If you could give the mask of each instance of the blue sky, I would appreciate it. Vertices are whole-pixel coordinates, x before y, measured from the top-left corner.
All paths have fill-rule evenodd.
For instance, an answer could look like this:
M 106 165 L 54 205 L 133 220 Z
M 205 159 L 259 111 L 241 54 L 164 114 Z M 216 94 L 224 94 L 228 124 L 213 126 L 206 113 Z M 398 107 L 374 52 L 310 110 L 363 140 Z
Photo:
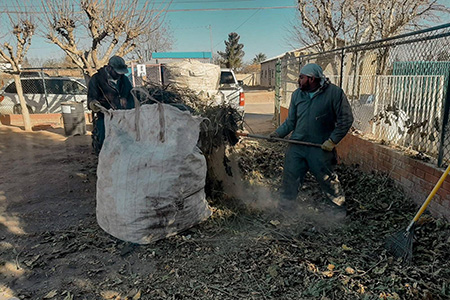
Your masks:
M 175 41 L 173 51 L 211 51 L 211 42 L 209 26 L 211 26 L 213 53 L 225 50 L 224 40 L 228 38 L 228 33 L 235 32 L 240 35 L 240 42 L 244 45 L 245 61 L 249 61 L 257 54 L 262 52 L 269 58 L 278 55 L 291 49 L 286 40 L 288 36 L 288 28 L 296 16 L 296 8 L 281 8 L 275 9 L 230 10 L 216 11 L 196 11 L 168 12 L 167 17 L 173 30 Z M 196 1 L 192 0 L 174 0 L 169 10 L 186 9 L 233 8 L 251 8 L 295 6 L 296 0 L 234 0 L 229 1 L 211 0 Z M 195 3 L 185 3 L 191 1 Z
M 287 29 L 296 16 L 296 8 L 264 9 L 259 8 L 290 6 L 294 8 L 296 0 L 173 0 L 166 17 L 173 31 L 174 43 L 172 51 L 211 51 L 211 39 L 214 54 L 225 49 L 224 41 L 228 38 L 229 33 L 236 32 L 241 36 L 240 42 L 244 44 L 245 57 L 243 61 L 249 61 L 257 54 L 262 52 L 269 58 L 292 49 L 285 40 L 287 36 Z M 27 56 L 29 59 L 38 58 L 42 60 L 53 58 L 57 59 L 63 57 L 64 53 L 56 46 L 48 42 L 38 34 L 33 37 L 31 46 Z M 247 10 L 225 10 L 199 11 L 199 9 L 226 9 L 229 8 L 256 8 Z M 0 8 L 9 7 L 15 3 L 13 0 L 0 1 Z M 6 15 L 1 14 L 0 27 L 9 27 Z M 37 11 L 39 5 L 37 1 L 30 5 Z M 175 11 L 178 10 L 189 10 L 193 9 L 197 11 Z M 157 3 L 161 0 L 153 0 Z
M 173 51 L 181 52 L 188 51 L 211 51 L 211 43 L 214 54 L 225 49 L 224 41 L 228 38 L 229 33 L 236 32 L 241 36 L 240 41 L 244 46 L 245 56 L 243 61 L 248 62 L 259 53 L 264 53 L 269 58 L 276 56 L 292 49 L 288 42 L 290 25 L 297 19 L 297 13 L 295 7 L 297 0 L 173 0 L 166 17 L 173 32 L 174 40 Z M 53 58 L 57 59 L 63 57 L 65 53 L 56 46 L 47 42 L 43 37 L 35 34 L 28 55 L 28 59 L 39 58 L 43 60 Z M 0 28 L 5 28 L 8 20 L 5 14 L 1 14 L 2 8 L 10 7 L 16 0 L 0 0 Z M 450 0 L 438 0 L 439 3 L 449 5 Z M 39 2 L 32 2 L 31 6 L 37 9 Z M 4 40 L 0 31 L 0 40 Z M 157 3 L 162 0 L 152 0 Z M 275 7 L 289 7 L 275 9 Z M 58 0 L 62 2 L 71 0 Z

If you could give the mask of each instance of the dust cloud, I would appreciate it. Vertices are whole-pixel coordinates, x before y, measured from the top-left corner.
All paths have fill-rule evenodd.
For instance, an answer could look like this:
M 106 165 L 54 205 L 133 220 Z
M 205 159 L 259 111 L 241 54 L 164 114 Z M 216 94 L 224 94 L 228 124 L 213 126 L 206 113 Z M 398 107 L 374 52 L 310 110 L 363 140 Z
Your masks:
M 338 223 L 342 223 L 345 217 L 336 213 L 328 206 L 324 206 L 322 196 L 319 190 L 300 191 L 297 200 L 287 208 L 280 205 L 282 199 L 280 192 L 273 186 L 268 186 L 255 183 L 251 183 L 243 178 L 238 164 L 239 158 L 238 154 L 234 153 L 228 153 L 225 159 L 223 148 L 222 151 L 218 150 L 213 156 L 213 167 L 216 179 L 221 180 L 225 195 L 239 200 L 251 210 L 260 211 L 269 217 L 275 218 L 282 223 L 299 223 L 308 224 L 313 227 L 324 228 L 335 227 Z M 226 161 L 226 167 L 223 166 Z

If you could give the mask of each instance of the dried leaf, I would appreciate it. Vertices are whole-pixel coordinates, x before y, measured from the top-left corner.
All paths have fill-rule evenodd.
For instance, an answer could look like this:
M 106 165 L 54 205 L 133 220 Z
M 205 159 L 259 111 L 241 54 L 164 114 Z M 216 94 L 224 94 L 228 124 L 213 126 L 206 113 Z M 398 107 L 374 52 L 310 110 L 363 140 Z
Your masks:
M 112 299 L 118 297 L 116 296 L 120 296 L 120 293 L 116 291 L 109 290 L 107 291 L 103 291 L 100 293 L 103 298 L 106 299 Z
M 69 291 L 67 295 L 63 300 L 73 300 L 74 298 L 73 293 L 72 295 Z
M 40 255 L 36 255 L 34 256 L 30 259 L 29 260 L 25 260 L 24 263 L 26 266 L 31 267 L 40 257 Z
M 354 269 L 350 267 L 346 267 L 345 272 L 348 274 L 354 274 L 355 272 L 355 270 Z
M 383 265 L 385 266 L 379 267 L 374 268 L 373 273 L 379 275 L 383 274 L 386 271 L 387 265 Z
M 276 226 L 280 225 L 280 221 L 276 220 L 271 220 L 270 223 L 271 224 L 274 226 Z
M 328 270 L 333 271 L 335 269 L 335 265 L 331 264 L 330 263 L 327 267 Z
M 43 298 L 46 299 L 50 299 L 54 297 L 58 294 L 57 290 L 55 289 L 56 290 L 52 290 L 46 294 Z
M 139 300 L 141 297 L 141 290 L 140 290 L 133 296 L 132 300 Z
M 342 247 L 343 250 L 346 251 L 352 251 L 353 249 L 352 248 L 347 246 L 348 245 L 343 244 Z
M 318 271 L 318 269 L 316 265 L 311 263 L 308 263 L 308 270 L 312 272 L 317 273 Z
M 329 277 L 329 278 L 333 277 L 334 273 L 333 271 L 326 271 L 322 272 L 322 275 L 326 276 L 324 277 Z
M 268 272 L 270 275 L 270 276 L 274 278 L 278 276 L 278 270 L 277 272 L 278 267 L 275 265 L 271 265 L 273 266 L 269 266 L 268 271 Z

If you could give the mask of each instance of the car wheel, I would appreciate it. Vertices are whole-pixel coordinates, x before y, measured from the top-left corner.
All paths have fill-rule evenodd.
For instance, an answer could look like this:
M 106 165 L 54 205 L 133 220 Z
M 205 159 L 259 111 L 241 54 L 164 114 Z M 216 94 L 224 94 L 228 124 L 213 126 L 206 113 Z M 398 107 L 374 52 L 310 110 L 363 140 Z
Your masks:
M 20 104 L 16 104 L 13 108 L 13 113 L 16 114 L 22 114 L 22 108 Z M 33 112 L 33 111 L 31 107 L 27 105 L 28 111 L 31 115 Z

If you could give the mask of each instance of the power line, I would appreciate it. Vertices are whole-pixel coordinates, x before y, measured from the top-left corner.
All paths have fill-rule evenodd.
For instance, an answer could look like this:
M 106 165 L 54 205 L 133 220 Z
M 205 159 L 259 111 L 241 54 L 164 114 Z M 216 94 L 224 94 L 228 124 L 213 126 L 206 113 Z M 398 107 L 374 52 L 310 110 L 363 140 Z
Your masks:
M 298 8 L 295 6 L 280 6 L 276 7 L 254 7 L 232 8 L 214 8 L 182 9 L 172 9 L 164 10 L 167 12 L 180 12 L 201 11 L 235 11 L 250 10 L 283 9 L 287 9 Z M 42 11 L 30 11 L 8 10 L 2 10 L 0 13 L 14 13 L 21 14 L 19 13 L 38 14 L 42 14 Z M 76 11 L 73 13 L 82 13 L 82 11 Z
M 261 10 L 259 9 L 256 11 L 251 15 L 243 22 L 235 29 L 232 31 L 234 32 L 236 31 L 246 23 L 255 15 Z M 221 41 L 217 43 L 214 47 L 214 48 L 223 42 Z
M 184 3 L 182 4 L 200 3 L 204 4 L 205 3 L 223 2 L 227 3 L 234 2 L 253 2 L 256 0 L 197 0 L 189 1 L 186 0 L 182 1 L 174 1 L 171 3 L 175 4 Z M 164 2 L 157 2 L 160 3 L 166 3 Z
M 233 2 L 231 3 L 244 2 L 253 2 L 256 0 L 196 0 L 190 1 L 186 0 L 183 0 L 179 1 L 174 1 L 171 3 L 175 5 L 178 4 L 195 4 L 216 3 L 228 3 Z M 39 8 L 42 6 L 40 5 L 36 5 L 30 4 L 32 5 L 22 5 L 19 7 L 34 8 Z M 0 5 L 0 8 L 3 8 L 14 7 L 14 5 Z M 167 1 L 161 1 L 157 2 L 152 2 L 152 4 L 161 4 L 169 2 Z
M 191 11 L 222 11 L 251 10 L 273 9 L 283 9 L 298 8 L 295 6 L 280 6 L 276 7 L 255 7 L 235 8 L 215 8 L 195 9 L 171 9 L 165 10 L 168 12 L 172 12 Z

